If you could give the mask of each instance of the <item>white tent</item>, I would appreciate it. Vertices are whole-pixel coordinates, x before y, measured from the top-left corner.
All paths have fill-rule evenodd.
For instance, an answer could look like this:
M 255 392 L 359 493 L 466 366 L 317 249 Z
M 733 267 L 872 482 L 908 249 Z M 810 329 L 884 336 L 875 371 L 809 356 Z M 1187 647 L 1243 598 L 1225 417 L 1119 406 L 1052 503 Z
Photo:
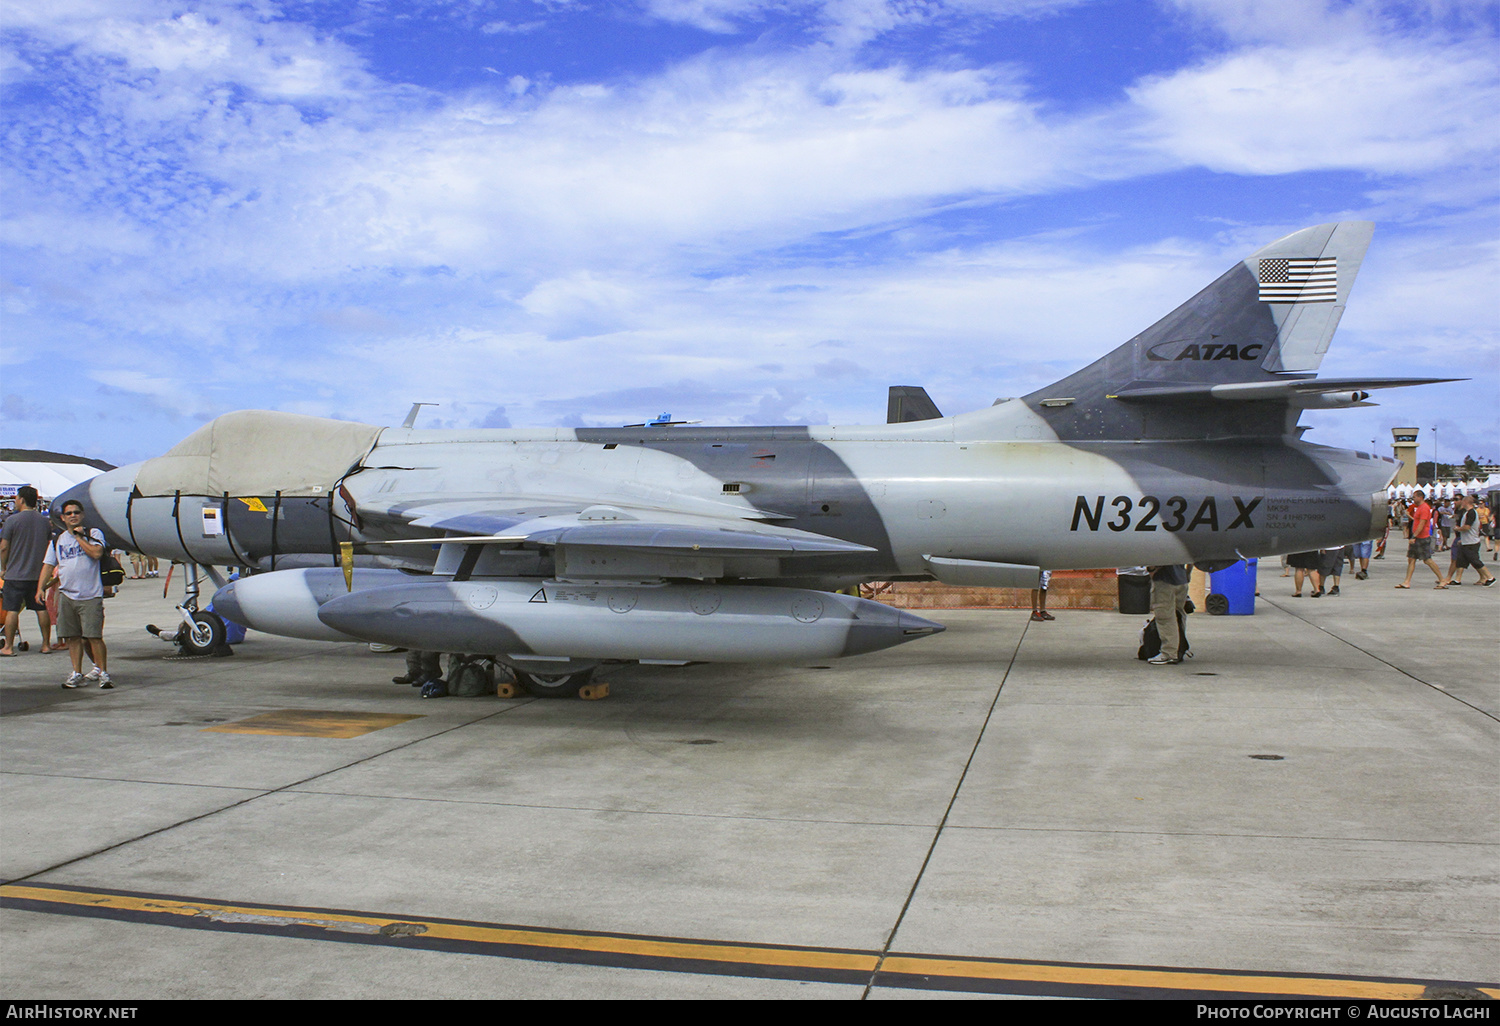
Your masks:
M 13 497 L 20 486 L 28 484 L 36 488 L 45 501 L 55 498 L 76 484 L 88 480 L 102 472 L 98 469 L 86 464 L 76 463 L 0 462 L 0 498 Z

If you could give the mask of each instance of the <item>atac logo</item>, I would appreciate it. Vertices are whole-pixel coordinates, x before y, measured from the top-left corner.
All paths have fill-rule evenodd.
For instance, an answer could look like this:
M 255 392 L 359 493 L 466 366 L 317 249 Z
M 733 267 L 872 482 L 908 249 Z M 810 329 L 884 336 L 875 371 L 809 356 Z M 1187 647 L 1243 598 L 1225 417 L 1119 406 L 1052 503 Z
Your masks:
M 1155 344 L 1146 350 L 1148 360 L 1160 362 L 1236 360 L 1260 360 L 1265 344 L 1257 342 L 1241 344 L 1212 342 L 1204 343 L 1175 340 Z

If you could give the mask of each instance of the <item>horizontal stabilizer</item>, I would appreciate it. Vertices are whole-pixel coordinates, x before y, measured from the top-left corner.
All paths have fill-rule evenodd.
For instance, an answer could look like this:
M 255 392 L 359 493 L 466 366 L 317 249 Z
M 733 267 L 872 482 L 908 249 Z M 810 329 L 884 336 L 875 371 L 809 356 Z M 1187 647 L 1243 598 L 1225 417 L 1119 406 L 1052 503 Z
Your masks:
M 1225 383 L 1220 384 L 1198 383 L 1173 384 L 1154 383 L 1141 387 L 1126 387 L 1108 397 L 1130 402 L 1167 402 L 1208 398 L 1237 401 L 1295 401 L 1298 397 L 1449 382 L 1467 379 L 1421 378 L 1302 378 L 1265 381 Z

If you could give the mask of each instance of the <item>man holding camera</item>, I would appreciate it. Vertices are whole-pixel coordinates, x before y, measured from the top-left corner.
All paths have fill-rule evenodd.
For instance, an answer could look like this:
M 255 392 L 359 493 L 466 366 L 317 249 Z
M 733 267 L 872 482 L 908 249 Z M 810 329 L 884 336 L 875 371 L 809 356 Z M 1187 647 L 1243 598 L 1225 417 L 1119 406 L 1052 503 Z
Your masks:
M 84 510 L 81 503 L 71 500 L 63 504 L 61 516 L 64 530 L 48 548 L 36 594 L 40 602 L 54 575 L 59 578 L 58 613 L 56 626 L 59 639 L 67 643 L 73 670 L 62 686 L 69 689 L 86 686 L 89 682 L 81 670 L 85 639 L 89 639 L 93 657 L 99 671 L 99 688 L 114 688 L 107 670 L 107 652 L 102 636 L 104 594 L 99 561 L 106 551 L 104 535 L 98 530 L 86 528 L 83 523 Z

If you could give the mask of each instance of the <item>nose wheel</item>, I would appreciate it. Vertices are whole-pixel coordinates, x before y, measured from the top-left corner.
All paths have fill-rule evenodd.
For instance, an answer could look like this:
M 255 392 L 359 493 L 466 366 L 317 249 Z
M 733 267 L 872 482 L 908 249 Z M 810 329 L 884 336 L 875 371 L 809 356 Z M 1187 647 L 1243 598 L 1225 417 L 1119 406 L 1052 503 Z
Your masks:
M 196 611 L 191 614 L 191 621 L 185 621 L 179 630 L 177 640 L 184 653 L 190 655 L 209 655 L 224 646 L 226 641 L 226 628 L 223 620 L 215 613 L 203 611 Z
M 527 693 L 535 697 L 566 698 L 578 697 L 581 690 L 589 684 L 594 672 L 593 668 L 561 674 L 538 674 L 518 669 L 514 670 L 516 680 Z
M 206 574 L 220 588 L 226 583 L 213 567 L 190 563 L 185 566 L 184 600 L 177 608 L 182 620 L 175 630 L 162 630 L 149 624 L 146 630 L 166 641 L 173 641 L 179 646 L 179 656 L 225 656 L 235 654 L 227 642 L 227 628 L 224 620 L 215 613 L 197 608 L 201 589 L 200 574 Z

